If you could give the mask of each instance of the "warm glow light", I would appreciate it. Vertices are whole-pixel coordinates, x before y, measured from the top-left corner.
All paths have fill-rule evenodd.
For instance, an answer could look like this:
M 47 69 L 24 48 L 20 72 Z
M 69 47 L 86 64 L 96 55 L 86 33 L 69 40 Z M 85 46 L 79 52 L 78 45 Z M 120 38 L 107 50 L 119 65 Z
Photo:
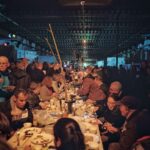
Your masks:
M 5 43 L 4 42 L 4 46 L 7 46 L 9 44 Z
M 86 39 L 83 39 L 83 44 L 86 44 L 87 43 Z
M 15 38 L 17 36 L 15 34 L 9 33 L 8 36 L 10 38 Z
M 11 38 L 11 34 L 9 32 L 8 37 Z
M 86 43 L 86 40 L 83 40 L 83 43 Z
M 17 36 L 14 34 L 11 36 L 14 38 Z
M 85 5 L 85 1 L 81 1 L 80 3 L 82 7 L 83 6 Z

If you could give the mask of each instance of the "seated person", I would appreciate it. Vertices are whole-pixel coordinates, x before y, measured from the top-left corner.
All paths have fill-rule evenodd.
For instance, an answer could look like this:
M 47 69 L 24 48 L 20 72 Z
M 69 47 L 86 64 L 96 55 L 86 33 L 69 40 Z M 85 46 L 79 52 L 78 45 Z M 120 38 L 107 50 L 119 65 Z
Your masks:
M 15 90 L 22 88 L 23 89 L 28 89 L 31 81 L 30 77 L 27 73 L 24 67 L 25 67 L 23 62 L 22 59 L 20 59 L 16 61 L 16 67 L 15 72 L 14 70 L 12 74 L 11 72 L 11 83 L 15 86 Z
M 120 138 L 118 143 L 112 143 L 109 145 L 109 149 L 112 150 L 127 150 L 131 149 L 132 145 L 136 142 L 136 140 L 144 136 L 150 135 L 150 127 L 149 129 L 150 123 L 150 112 L 147 110 L 143 110 L 139 109 L 140 107 L 139 103 L 140 104 L 138 99 L 132 96 L 126 96 L 122 98 L 120 107 L 121 115 L 125 117 L 126 119 L 122 129 L 120 133 Z
M 11 95 L 11 92 L 14 90 L 14 86 L 10 86 L 10 83 L 7 70 L 9 66 L 9 62 L 8 58 L 4 56 L 0 56 L 0 102 L 4 102 L 4 101 L 9 99 Z
M 19 128 L 23 127 L 23 124 L 26 122 L 31 122 L 33 121 L 33 117 L 32 112 L 29 106 L 29 103 L 27 101 L 28 96 L 27 92 L 23 89 L 18 89 L 14 94 L 12 99 L 9 101 L 2 103 L 1 102 L 0 109 L 5 115 L 6 115 L 10 122 L 10 125 L 13 130 L 17 130 Z
M 65 84 L 65 80 L 64 75 L 56 71 L 54 71 L 53 78 L 53 80 L 52 85 L 55 92 L 58 93 L 62 92 L 64 89 Z
M 47 76 L 43 79 L 41 86 L 39 93 L 40 93 L 39 96 L 41 101 L 49 101 L 50 100 L 52 96 L 54 91 L 53 90 L 52 85 L 52 81 L 51 77 Z
M 39 106 L 40 100 L 39 96 L 40 88 L 40 83 L 31 82 L 30 87 L 27 91 L 28 95 L 28 100 L 30 107 L 30 108 L 34 109 L 38 108 L 37 109 L 41 107 Z
M 118 102 L 115 96 L 116 95 L 112 95 L 108 97 L 106 106 L 103 112 L 102 114 L 101 112 L 101 117 L 100 119 L 103 123 L 103 125 L 100 125 L 100 129 L 102 134 L 102 141 L 104 142 L 104 146 L 106 150 L 108 145 L 108 144 L 112 142 L 117 142 L 119 139 L 119 132 L 118 132 L 119 130 L 122 126 L 125 120 L 126 119 L 122 116 L 121 115 L 119 108 L 117 104 Z
M 133 144 L 132 149 L 133 150 L 149 150 L 150 148 L 150 134 L 149 136 L 145 136 L 139 139 Z
M 97 83 L 96 81 L 95 83 L 95 78 L 90 74 L 86 76 L 83 80 L 82 86 L 80 88 L 77 92 L 80 96 L 87 96 L 88 101 L 93 102 L 94 104 L 94 102 L 99 100 L 103 100 L 107 97 L 106 96 L 105 94 Z
M 7 140 L 8 136 L 9 138 L 10 132 L 10 124 L 8 119 L 1 111 L 0 114 L 0 140 L 5 140 L 3 141 Z
M 137 124 L 136 126 L 138 139 L 136 141 L 133 145 L 132 148 L 134 150 L 149 150 L 150 148 L 150 111 L 146 109 L 145 109 L 141 111 L 139 116 L 137 120 Z
M 98 87 L 94 89 L 95 96 L 97 94 L 99 99 L 98 99 L 95 101 L 88 99 L 87 102 L 92 103 L 96 104 L 94 105 L 99 105 L 103 104 L 106 100 L 108 94 L 108 90 L 107 86 L 103 81 L 103 79 L 100 73 L 101 72 L 96 72 L 98 73 L 94 74 L 94 80 L 97 86 Z
M 1 140 L 0 141 L 0 150 L 13 150 L 5 141 Z M 25 150 L 25 149 L 24 148 L 24 150 Z M 27 149 L 26 148 L 26 150 L 27 150 Z
M 84 137 L 78 124 L 76 121 L 70 118 L 62 118 L 58 120 L 54 126 L 54 134 L 56 150 L 85 150 Z

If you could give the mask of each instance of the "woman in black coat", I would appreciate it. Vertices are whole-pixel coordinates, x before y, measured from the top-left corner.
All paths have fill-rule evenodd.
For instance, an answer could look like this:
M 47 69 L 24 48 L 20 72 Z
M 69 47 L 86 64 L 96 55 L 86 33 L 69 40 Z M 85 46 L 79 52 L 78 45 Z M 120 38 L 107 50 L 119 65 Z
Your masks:
M 118 104 L 119 103 L 115 95 L 110 95 L 112 96 L 109 96 L 106 103 L 101 106 L 101 108 L 96 112 L 99 116 L 101 121 L 104 122 L 100 125 L 100 129 L 102 134 L 102 139 L 104 146 L 105 149 L 107 149 L 107 148 L 109 144 L 109 143 L 113 142 L 117 142 L 119 139 L 119 132 L 118 132 L 119 130 L 122 126 L 125 120 L 125 119 L 121 114 L 119 109 Z

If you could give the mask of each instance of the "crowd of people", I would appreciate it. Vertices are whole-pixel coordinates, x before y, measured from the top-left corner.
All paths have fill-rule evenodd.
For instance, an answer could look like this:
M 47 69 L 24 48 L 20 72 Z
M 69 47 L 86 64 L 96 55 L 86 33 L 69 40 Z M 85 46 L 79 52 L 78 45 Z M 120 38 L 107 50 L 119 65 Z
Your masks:
M 72 66 L 62 69 L 59 63 L 53 64 L 37 62 L 28 63 L 28 59 L 24 58 L 20 59 L 15 62 L 9 62 L 8 58 L 4 56 L 0 56 L 0 139 L 4 141 L 11 137 L 16 130 L 21 128 L 25 122 L 33 122 L 33 118 L 32 109 L 44 109 L 40 102 L 50 101 L 49 100 L 54 97 L 59 97 L 60 92 L 63 92 L 67 85 L 71 83 L 77 90 L 77 94 L 81 96 L 86 103 L 92 103 L 95 107 L 95 114 L 97 115 L 98 123 L 104 148 L 106 150 L 126 150 L 138 148 L 140 145 L 144 149 L 150 149 L 150 81 L 150 63 L 145 61 L 142 62 L 140 68 L 135 66 L 131 67 L 131 69 L 127 70 L 121 65 L 119 69 L 115 67 L 96 67 L 89 66 L 84 69 L 74 68 Z M 67 118 L 60 118 L 54 126 L 55 147 L 59 150 L 84 150 L 85 148 L 84 137 L 77 122 L 75 120 Z M 30 146 L 25 149 L 30 149 Z

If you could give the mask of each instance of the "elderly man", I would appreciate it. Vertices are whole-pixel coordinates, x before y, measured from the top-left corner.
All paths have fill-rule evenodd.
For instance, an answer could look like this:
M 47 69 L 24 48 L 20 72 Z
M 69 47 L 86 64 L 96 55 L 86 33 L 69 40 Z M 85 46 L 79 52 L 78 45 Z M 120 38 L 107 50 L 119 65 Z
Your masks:
M 9 62 L 8 58 L 4 56 L 0 56 L 0 102 L 6 101 L 4 100 L 7 99 L 9 96 L 9 92 L 7 91 L 11 90 L 12 87 L 9 86 L 10 83 L 9 82 L 8 76 L 6 72 L 6 71 L 9 66 Z

